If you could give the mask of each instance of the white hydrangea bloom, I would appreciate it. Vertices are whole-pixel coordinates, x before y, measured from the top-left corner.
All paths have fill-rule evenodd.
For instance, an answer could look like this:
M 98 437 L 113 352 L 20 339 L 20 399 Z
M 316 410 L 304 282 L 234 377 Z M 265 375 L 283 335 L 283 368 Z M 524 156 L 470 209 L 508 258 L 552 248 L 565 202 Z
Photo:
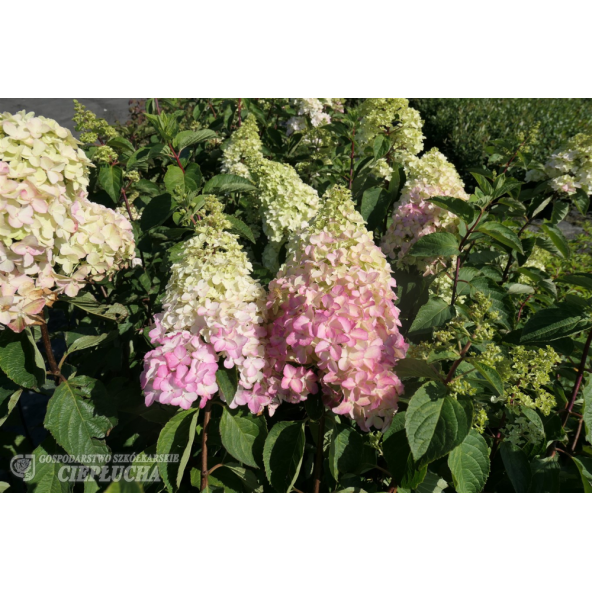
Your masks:
M 87 200 L 88 168 L 91 164 L 70 132 L 52 120 L 23 111 L 13 115 L 6 113 L 0 114 L 0 293 L 0 322 L 19 332 L 28 324 L 34 324 L 44 305 L 52 303 L 60 291 L 74 297 L 88 278 L 99 280 L 120 268 L 135 252 L 132 228 L 128 220 L 112 210 Z
M 422 131 L 423 122 L 418 111 L 410 107 L 407 99 L 401 98 L 370 98 L 365 100 L 361 107 L 362 120 L 357 135 L 358 141 L 362 147 L 371 146 L 377 135 L 386 132 L 393 143 L 392 157 L 394 161 L 405 164 L 410 157 L 418 154 L 423 148 L 424 137 Z M 378 173 L 384 177 L 385 171 L 383 162 Z
M 581 189 L 592 196 L 592 134 L 580 133 L 571 138 L 561 149 L 554 152 L 545 164 L 543 169 L 534 169 L 527 172 L 526 181 L 541 181 L 545 179 L 550 179 L 549 183 L 553 190 L 562 193 L 572 194 Z
M 317 213 L 319 206 L 319 199 L 317 191 L 303 182 L 294 168 L 288 165 L 268 160 L 263 156 L 261 143 L 255 118 L 251 114 L 243 124 L 232 136 L 224 151 L 222 170 L 229 173 L 242 175 L 253 180 L 257 184 L 263 219 L 263 228 L 270 241 L 280 243 L 293 232 L 301 230 L 307 226 L 308 222 Z

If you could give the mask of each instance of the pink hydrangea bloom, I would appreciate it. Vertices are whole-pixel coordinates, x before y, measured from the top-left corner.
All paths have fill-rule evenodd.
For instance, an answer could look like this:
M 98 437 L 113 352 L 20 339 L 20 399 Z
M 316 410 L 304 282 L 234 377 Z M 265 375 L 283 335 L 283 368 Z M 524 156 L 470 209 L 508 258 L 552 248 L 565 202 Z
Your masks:
M 265 292 L 259 283 L 251 277 L 252 267 L 236 236 L 228 232 L 230 225 L 222 212 L 222 206 L 214 196 L 206 196 L 203 212 L 208 213 L 196 227 L 196 235 L 183 244 L 178 260 L 172 265 L 172 271 L 163 300 L 163 313 L 156 318 L 156 326 L 149 335 L 153 343 L 161 343 L 170 334 L 180 331 L 186 331 L 203 339 L 217 356 L 221 357 L 226 368 L 236 367 L 238 375 L 238 387 L 230 407 L 247 405 L 252 413 L 259 413 L 270 401 L 270 397 L 262 388 L 260 383 L 264 375 L 266 330 L 265 325 Z
M 322 210 L 309 229 L 291 242 L 287 261 L 271 284 L 267 303 L 270 322 L 268 330 L 270 366 L 267 370 L 266 387 L 276 406 L 282 401 L 299 402 L 318 392 L 320 382 L 326 403 L 336 413 L 351 416 L 365 430 L 375 427 L 386 429 L 392 420 L 403 385 L 393 370 L 398 359 L 404 358 L 408 346 L 399 331 L 399 311 L 395 305 L 395 283 L 384 255 L 374 243 L 371 233 L 366 230 L 362 217 L 355 210 L 348 190 L 335 186 L 327 192 Z
M 141 385 L 144 390 L 145 400 L 147 407 L 156 402 L 179 406 L 184 409 L 190 408 L 193 402 L 200 398 L 199 405 L 202 409 L 218 390 L 216 379 L 218 357 L 211 345 L 206 343 L 198 336 L 185 331 L 180 331 L 165 335 L 157 335 L 159 346 L 146 354 L 144 361 L 144 370 L 141 375 Z
M 451 196 L 459 199 L 468 200 L 461 180 L 454 168 L 437 149 L 433 149 L 419 158 L 410 158 L 407 164 L 407 181 L 397 208 L 393 212 L 392 220 L 382 240 L 381 247 L 384 252 L 394 263 L 396 267 L 403 268 L 414 265 L 423 270 L 426 275 L 436 273 L 441 263 L 441 258 L 419 258 L 409 255 L 410 248 L 423 236 L 442 230 L 454 232 L 458 221 L 457 217 L 428 200 L 433 197 L 442 196 Z

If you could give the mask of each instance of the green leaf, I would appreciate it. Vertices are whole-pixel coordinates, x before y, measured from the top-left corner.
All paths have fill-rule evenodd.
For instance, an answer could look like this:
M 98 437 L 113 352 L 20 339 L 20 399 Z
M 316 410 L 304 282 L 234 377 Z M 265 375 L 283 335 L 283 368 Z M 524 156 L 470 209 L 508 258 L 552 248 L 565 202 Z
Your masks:
M 103 439 L 117 423 L 115 406 L 101 382 L 92 378 L 84 376 L 77 376 L 61 383 L 55 391 L 49 402 L 44 422 L 44 426 L 48 429 L 60 446 L 70 455 L 99 455 L 90 465 L 103 466 L 106 462 L 99 457 L 106 457 L 111 453 Z
M 107 343 L 118 337 L 118 331 L 114 330 L 97 336 L 89 335 L 83 336 L 75 340 L 68 349 L 67 354 L 68 355 L 74 352 L 89 348 L 94 347 L 102 343 Z
M 559 480 L 560 470 L 559 460 L 555 457 L 548 457 L 544 458 L 536 458 L 531 461 L 531 484 L 529 492 L 534 493 L 555 493 L 559 492 L 560 484 Z
M 237 231 L 237 233 L 250 241 L 254 244 L 257 242 L 250 227 L 242 221 L 235 217 L 227 214 L 225 216 L 232 225 L 233 229 Z
M 512 295 L 521 294 L 534 294 L 534 288 L 529 285 L 517 283 L 508 283 L 506 286 L 508 294 Z
M 383 437 L 382 448 L 384 457 L 395 484 L 406 489 L 414 489 L 424 480 L 427 470 L 427 465 L 420 469 L 414 460 L 410 449 L 405 430 L 405 420 L 406 412 L 398 412 L 393 419 L 391 425 L 385 433 Z
M 589 208 L 590 203 L 590 199 L 586 192 L 582 189 L 578 189 L 575 194 L 570 197 L 578 210 L 582 215 L 586 215 Z
M 60 299 L 73 305 L 81 309 L 90 314 L 103 318 L 119 322 L 123 321 L 129 314 L 128 310 L 122 305 L 118 303 L 107 305 L 100 304 L 88 291 L 81 296 L 73 298 L 69 298 L 65 296 L 61 296 Z
M 516 233 L 502 224 L 495 222 L 487 222 L 481 225 L 476 229 L 480 232 L 489 236 L 500 243 L 522 254 L 523 252 L 523 248 L 520 239 Z
M 496 370 L 472 358 L 467 358 L 466 361 L 475 367 L 475 368 L 487 381 L 491 385 L 498 396 L 503 396 L 504 392 L 503 381 Z
M 471 429 L 469 433 L 460 445 L 453 449 L 448 458 L 448 465 L 451 471 L 455 488 L 458 493 L 479 493 L 484 487 L 488 477 L 490 468 L 489 450 L 485 439 L 475 429 Z
M 45 362 L 36 344 L 31 328 L 27 327 L 24 332 L 26 334 L 28 342 L 28 347 L 25 345 L 25 351 L 28 356 L 33 355 L 33 357 L 35 368 L 35 375 L 40 385 L 45 384 L 46 376 Z
M 139 483 L 135 481 L 127 481 L 122 479 L 122 480 L 112 482 L 103 493 L 144 493 L 143 486 Z
M 499 183 L 500 177 L 498 177 L 498 183 L 496 183 L 496 187 L 492 195 L 494 199 L 495 199 L 505 194 L 510 192 L 515 189 L 522 186 L 522 182 L 515 180 L 510 180 L 504 181 L 500 186 Z
M 194 185 L 196 190 L 201 186 L 203 181 L 203 177 L 201 169 L 197 163 L 190 163 L 185 169 L 186 183 L 189 187 Z M 189 185 L 190 181 L 193 185 Z M 200 195 L 199 199 L 203 199 Z
M 213 130 L 206 129 L 195 131 L 182 131 L 177 134 L 174 140 L 174 147 L 180 152 L 185 148 L 201 142 L 206 141 L 217 136 L 217 135 Z
M 545 233 L 562 256 L 566 259 L 568 259 L 570 255 L 570 249 L 569 244 L 567 240 L 561 231 L 558 227 L 546 224 L 543 224 L 541 227 Z
M 486 177 L 481 174 L 471 171 L 471 173 L 476 180 L 483 193 L 490 196 L 493 192 L 493 187 Z
M 533 219 L 546 208 L 551 201 L 551 197 L 546 197 L 545 195 L 541 195 L 534 198 L 528 210 L 527 214 L 528 218 Z
M 236 366 L 230 369 L 225 368 L 222 364 L 216 372 L 216 380 L 221 393 L 224 397 L 227 404 L 229 405 L 233 402 L 236 392 L 238 384 L 238 376 Z
M 203 194 L 217 194 L 233 192 L 251 192 L 256 190 L 256 186 L 249 180 L 236 175 L 226 174 L 222 174 L 214 177 L 206 183 L 203 189 Z
M 415 488 L 417 493 L 441 493 L 448 487 L 448 483 L 442 478 L 438 475 L 430 471 L 425 467 L 426 471 L 426 475 L 420 484 Z
M 439 326 L 456 316 L 456 309 L 449 303 L 438 297 L 431 297 L 427 303 L 420 308 L 410 328 L 410 332 L 424 330 Z
M 572 459 L 576 465 L 578 469 L 581 476 L 585 494 L 586 493 L 592 493 L 592 458 L 580 456 L 573 456 Z
M 273 426 L 266 439 L 263 453 L 263 457 L 266 475 L 273 488 L 279 492 L 290 492 L 299 474 L 303 458 L 305 442 L 305 424 L 301 422 L 279 422 Z
M 506 472 L 516 493 L 527 493 L 530 487 L 531 477 L 531 471 L 527 456 L 519 447 L 506 441 L 500 445 L 500 452 Z
M 0 375 L 0 426 L 3 425 L 18 402 L 23 391 L 23 389 L 19 389 L 19 387 L 5 376 Z
M 524 343 L 546 341 L 554 340 L 571 335 L 580 331 L 580 324 L 582 320 L 582 316 L 569 307 L 558 307 L 552 308 L 542 309 L 530 317 L 522 330 L 522 334 L 520 339 L 520 343 Z
M 26 330 L 20 333 L 15 333 L 9 330 L 1 331 L 0 338 L 0 367 L 10 380 L 23 388 L 32 389 L 38 389 L 45 383 L 45 368 L 38 365 L 40 356 L 29 332 Z
M 423 377 L 442 381 L 443 379 L 436 369 L 424 361 L 411 358 L 403 358 L 397 362 L 396 369 L 396 373 L 401 379 L 408 378 Z
M 123 179 L 123 172 L 121 168 L 116 166 L 101 166 L 99 173 L 99 184 L 107 193 L 115 203 L 118 203 L 120 195 Z
M 51 436 L 47 436 L 43 442 L 33 451 L 35 471 L 33 477 L 28 483 L 29 490 L 36 493 L 68 493 L 70 489 L 70 483 L 66 480 L 59 480 L 59 471 L 64 465 L 59 462 L 40 462 L 41 457 L 53 456 L 63 454 L 63 452 Z
M 258 417 L 239 409 L 231 410 L 224 407 L 220 425 L 220 434 L 224 448 L 236 459 L 244 464 L 259 469 L 258 461 L 261 457 L 267 433 L 267 426 L 263 416 Z
M 381 187 L 374 187 L 366 190 L 363 194 L 360 208 L 360 212 L 365 222 L 367 222 L 370 216 L 376 207 L 380 197 L 383 191 Z
M 339 483 L 339 475 L 354 473 L 359 473 L 375 464 L 376 460 L 374 450 L 365 444 L 363 436 L 351 427 L 343 424 L 336 424 L 333 430 L 331 442 L 329 450 L 329 468 L 334 479 Z
M 557 224 L 563 220 L 567 215 L 569 211 L 569 203 L 561 201 L 556 201 L 553 207 L 551 218 L 551 224 L 553 225 Z
M 143 147 L 133 153 L 128 160 L 127 165 L 127 169 L 129 170 L 135 167 L 140 168 L 147 166 L 146 161 L 152 156 L 152 152 L 150 147 Z M 146 183 L 151 183 L 148 181 L 143 179 L 134 185 L 141 190 L 145 192 L 147 191 L 142 187 L 147 187 Z M 143 185 L 138 185 L 143 182 Z
M 124 155 L 128 155 L 134 152 L 134 148 L 132 144 L 125 138 L 121 136 L 117 136 L 111 139 L 106 143 L 114 149 Z
M 474 218 L 476 214 L 476 211 L 472 205 L 461 199 L 449 196 L 438 196 L 430 199 L 429 201 L 434 203 L 441 208 L 450 212 L 462 219 L 467 223 L 470 223 Z
M 441 257 L 451 256 L 459 254 L 459 239 L 454 235 L 447 232 L 438 232 L 422 236 L 410 249 L 410 255 L 418 257 Z
M 460 402 L 448 395 L 446 387 L 440 383 L 429 382 L 418 389 L 411 399 L 407 410 L 405 423 L 407 436 L 414 459 L 421 462 L 422 466 L 445 455 L 461 443 L 469 432 L 472 422 L 472 406 L 463 406 Z
M 379 159 L 384 157 L 389 152 L 391 145 L 390 141 L 386 136 L 382 135 L 378 135 L 374 140 L 373 147 L 373 152 L 375 161 Z
M 168 193 L 172 195 L 178 192 L 184 192 L 187 194 L 197 191 L 198 187 L 193 177 L 184 173 L 182 169 L 175 165 L 168 165 L 166 173 L 164 177 L 164 182 Z
M 592 445 L 592 375 L 588 374 L 588 377 L 582 392 L 584 402 L 583 417 L 586 439 Z
M 171 216 L 173 209 L 173 204 L 171 196 L 167 193 L 165 193 L 151 199 L 151 200 L 142 211 L 142 215 L 140 221 L 140 227 L 142 231 L 146 231 L 154 227 L 162 224 Z
M 191 456 L 191 451 L 196 433 L 196 429 L 199 412 L 197 408 L 192 415 L 192 419 L 189 428 L 189 435 L 188 440 L 180 460 L 177 473 L 176 484 L 177 490 L 180 487 L 185 469 Z
M 592 274 L 588 273 L 580 273 L 578 274 L 574 274 L 563 276 L 557 279 L 557 283 L 562 283 L 582 287 L 588 290 L 592 291 Z
M 198 409 L 189 409 L 177 412 L 167 423 L 160 432 L 157 443 L 156 451 L 158 455 L 178 455 L 180 459 L 182 455 L 184 456 L 187 448 L 191 448 L 195 434 L 196 418 L 193 416 L 198 414 Z M 170 462 L 158 462 L 158 470 L 169 492 L 173 492 L 175 487 L 181 481 L 182 473 L 180 463 Z

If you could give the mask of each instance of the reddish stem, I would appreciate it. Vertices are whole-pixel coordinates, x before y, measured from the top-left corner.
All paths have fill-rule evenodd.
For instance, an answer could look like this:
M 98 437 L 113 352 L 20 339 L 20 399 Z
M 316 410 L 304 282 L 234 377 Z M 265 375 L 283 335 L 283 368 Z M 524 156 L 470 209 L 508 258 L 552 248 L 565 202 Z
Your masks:
M 532 296 L 532 294 L 528 296 L 521 305 L 518 314 L 517 319 L 517 323 L 520 321 L 521 315 L 524 307 L 530 299 Z
M 122 195 L 124 199 L 126 207 L 130 220 L 130 221 L 134 221 L 131 210 L 129 201 L 127 197 L 126 192 L 124 188 L 122 188 Z
M 566 410 L 567 412 L 562 426 L 565 426 L 577 398 L 583 379 L 586 362 L 592 341 L 592 328 L 588 335 L 583 351 L 578 371 L 578 375 L 573 388 L 571 399 Z
M 351 151 L 350 156 L 350 168 L 349 187 L 350 191 L 351 191 L 353 183 L 353 170 L 354 166 L 355 148 L 355 126 L 352 133 Z
M 471 345 L 471 340 L 468 340 L 466 344 L 463 348 L 460 353 L 460 357 L 454 362 L 445 380 L 445 384 L 448 384 L 452 380 L 454 373 L 460 364 L 464 359 Z
M 451 305 L 454 305 L 457 295 L 457 291 L 458 277 L 461 265 L 460 258 L 461 253 L 469 237 L 474 230 L 477 226 L 483 215 L 484 211 L 482 209 L 474 224 L 468 229 L 466 234 L 461 241 L 459 247 L 459 255 L 457 255 L 456 267 L 455 276 L 451 301 Z
M 324 436 L 325 412 L 320 418 L 317 436 L 317 443 L 314 470 L 314 482 L 313 493 L 319 493 L 320 489 L 323 459 L 323 446 Z
M 239 98 L 238 101 L 238 127 L 240 128 L 242 124 L 242 119 L 241 115 L 242 107 L 242 98 Z
M 204 422 L 202 434 L 201 470 L 201 484 L 200 491 L 203 492 L 208 486 L 208 477 L 207 454 L 207 430 L 211 415 L 211 408 L 212 404 L 211 400 L 206 403 L 205 409 Z
M 49 334 L 47 325 L 45 321 L 43 321 L 40 326 L 44 347 L 50 368 L 51 372 L 57 379 L 59 384 L 61 384 L 63 380 L 63 376 L 61 374 L 58 366 L 52 351 L 51 342 Z

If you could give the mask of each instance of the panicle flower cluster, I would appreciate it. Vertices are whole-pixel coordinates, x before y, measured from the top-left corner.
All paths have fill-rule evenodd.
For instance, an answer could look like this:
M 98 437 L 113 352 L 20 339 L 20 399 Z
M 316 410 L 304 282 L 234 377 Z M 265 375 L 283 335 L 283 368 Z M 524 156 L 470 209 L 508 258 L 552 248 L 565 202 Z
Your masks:
M 251 169 L 256 169 L 264 158 L 263 155 L 263 147 L 259 135 L 259 129 L 255 117 L 250 114 L 242 123 L 223 147 L 222 168 L 223 173 L 238 175 L 253 180 L 255 179 L 251 175 Z
M 575 193 L 579 188 L 589 195 L 592 194 L 592 134 L 579 133 L 573 137 L 559 150 L 553 153 L 542 169 L 534 169 L 527 172 L 526 181 L 538 181 L 546 179 L 550 179 L 549 183 L 554 191 L 570 194 Z
M 526 444 L 537 444 L 540 442 L 543 435 L 540 431 L 539 428 L 524 415 L 518 415 L 502 429 L 504 440 L 516 446 L 520 447 Z
M 423 121 L 418 111 L 410 107 L 407 98 L 370 98 L 365 100 L 361 107 L 362 120 L 358 132 L 358 141 L 363 148 L 372 145 L 377 135 L 386 133 L 393 146 L 391 155 L 393 161 L 406 164 L 410 157 L 418 154 L 423 148 L 424 136 L 422 132 Z M 392 169 L 384 159 L 380 159 L 375 165 L 374 170 L 377 175 L 389 178 L 392 173 Z
M 458 218 L 451 213 L 426 200 L 438 196 L 449 196 L 464 200 L 468 199 L 464 186 L 455 168 L 435 147 L 420 158 L 412 157 L 407 164 L 407 180 L 402 192 L 398 206 L 393 213 L 392 220 L 382 240 L 381 247 L 388 257 L 392 259 L 397 267 L 404 268 L 414 265 L 424 270 L 426 275 L 435 273 L 442 263 L 441 258 L 418 258 L 408 254 L 409 249 L 421 237 L 439 231 L 455 231 Z
M 87 199 L 89 161 L 70 132 L 53 120 L 22 111 L 14 115 L 6 113 L 0 115 L 0 321 L 19 333 L 26 325 L 39 323 L 38 315 L 46 304 L 51 305 L 59 292 L 74 297 L 88 279 L 99 280 L 123 267 L 135 252 L 132 228 L 128 220 L 112 210 Z
M 216 379 L 216 372 L 218 368 L 218 357 L 212 345 L 204 342 L 200 335 L 193 335 L 188 331 L 178 331 L 167 334 L 162 333 L 162 327 L 158 321 L 157 326 L 150 333 L 151 342 L 160 344 L 155 349 L 147 353 L 144 360 L 144 368 L 140 380 L 145 396 L 145 402 L 148 407 L 154 402 L 175 405 L 187 410 L 199 396 L 202 409 L 218 390 Z
M 268 336 L 269 344 L 267 352 L 270 360 L 267 388 L 276 406 L 280 401 L 299 402 L 318 392 L 320 382 L 326 403 L 335 413 L 351 416 L 365 431 L 373 427 L 386 429 L 392 420 L 403 386 L 393 369 L 397 361 L 405 356 L 407 345 L 399 331 L 399 311 L 394 304 L 396 297 L 388 263 L 353 205 L 350 192 L 343 187 L 333 187 L 326 193 L 322 208 L 310 227 L 292 239 L 288 247 L 288 257 L 275 280 L 271 282 L 267 306 L 269 314 Z
M 196 235 L 183 244 L 175 256 L 172 272 L 163 301 L 163 313 L 157 316 L 162 328 L 161 332 L 167 336 L 185 332 L 192 336 L 198 336 L 210 347 L 209 352 L 215 354 L 216 363 L 219 355 L 223 356 L 225 368 L 237 367 L 239 374 L 239 384 L 232 406 L 247 404 L 253 413 L 259 413 L 270 399 L 261 390 L 261 381 L 265 364 L 265 293 L 260 284 L 251 277 L 252 267 L 236 236 L 227 232 L 231 226 L 222 212 L 222 206 L 214 196 L 204 196 L 205 202 L 204 211 L 206 215 L 195 228 Z M 161 395 L 157 394 L 146 400 L 147 404 L 160 399 Z M 146 361 L 147 366 L 151 363 L 151 358 Z M 154 354 L 157 359 L 162 354 Z
M 273 250 L 279 251 L 279 247 L 292 232 L 299 231 L 306 227 L 309 221 L 319 209 L 319 199 L 316 190 L 303 182 L 294 168 L 285 164 L 268 160 L 263 155 L 258 127 L 254 116 L 250 115 L 241 127 L 234 132 L 224 151 L 222 168 L 223 172 L 240 175 L 253 180 L 257 186 L 263 220 L 263 230 L 271 242 L 277 244 L 269 246 Z M 268 254 L 267 258 L 273 257 Z
M 99 118 L 91 111 L 87 110 L 85 106 L 80 104 L 77 100 L 74 100 L 74 109 L 75 113 L 73 120 L 76 125 L 76 130 L 81 132 L 80 139 L 82 143 L 94 144 L 100 138 L 107 140 L 117 136 L 116 130 L 108 124 L 106 120 Z M 117 154 L 113 151 L 116 159 Z
M 331 108 L 338 111 L 343 111 L 343 100 L 330 98 L 298 98 L 292 100 L 297 109 L 297 116 L 290 118 L 287 123 L 287 136 L 307 128 L 307 117 L 313 127 L 316 128 L 323 126 L 331 122 L 331 118 L 329 113 L 325 112 L 325 108 Z
M 545 349 L 541 348 L 529 350 L 522 346 L 512 346 L 508 360 L 504 359 L 497 369 L 499 374 L 508 385 L 505 389 L 504 402 L 513 406 L 521 406 L 533 409 L 539 409 L 545 416 L 549 415 L 556 402 L 554 396 L 542 387 L 550 382 L 549 375 L 555 366 L 562 360 L 551 346 L 547 345 Z M 500 398 L 494 398 L 496 402 Z

